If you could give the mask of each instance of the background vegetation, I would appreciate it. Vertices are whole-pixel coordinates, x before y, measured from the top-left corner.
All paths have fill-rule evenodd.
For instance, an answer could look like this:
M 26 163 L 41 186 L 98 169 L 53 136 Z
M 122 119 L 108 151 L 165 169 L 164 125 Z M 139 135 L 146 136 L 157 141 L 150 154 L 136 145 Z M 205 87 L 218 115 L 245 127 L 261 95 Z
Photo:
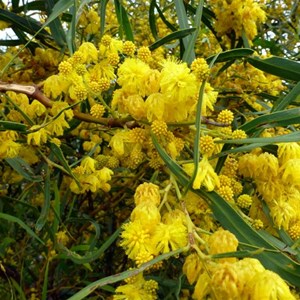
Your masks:
M 0 299 L 293 299 L 300 298 L 300 145 L 299 122 L 300 66 L 299 62 L 300 6 L 298 1 L 244 0 L 171 1 L 165 0 L 139 1 L 110 0 L 92 1 L 61 0 L 29 1 L 0 1 L 0 26 L 2 30 L 0 65 L 1 70 L 0 93 L 1 106 L 0 131 Z

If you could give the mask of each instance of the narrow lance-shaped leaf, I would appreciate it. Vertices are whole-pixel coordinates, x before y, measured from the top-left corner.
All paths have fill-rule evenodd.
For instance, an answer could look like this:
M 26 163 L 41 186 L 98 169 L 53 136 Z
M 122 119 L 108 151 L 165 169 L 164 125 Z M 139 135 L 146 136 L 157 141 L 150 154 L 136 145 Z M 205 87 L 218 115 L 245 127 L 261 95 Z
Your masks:
M 289 59 L 274 56 L 274 57 L 267 58 L 265 59 L 261 59 L 257 57 L 249 57 L 247 60 L 250 64 L 259 69 L 268 73 L 278 76 L 282 78 L 298 81 L 300 80 L 300 63 Z
M 197 29 L 192 33 L 191 37 L 188 42 L 187 47 L 185 50 L 182 60 L 188 63 L 189 64 L 191 64 L 195 58 L 195 47 L 196 41 L 200 31 L 201 26 L 201 22 L 203 10 L 203 0 L 200 0 L 198 5 L 197 8 L 195 17 L 194 26 Z
M 40 216 L 37 221 L 35 226 L 36 230 L 36 231 L 40 231 L 44 226 L 46 223 L 48 216 L 50 208 L 51 192 L 51 187 L 50 170 L 46 164 L 46 177 L 44 183 L 44 201 L 41 212 Z
M 14 157 L 16 158 L 6 158 L 5 160 L 13 169 L 27 180 L 33 182 L 40 182 L 43 180 L 42 176 L 38 175 L 35 175 L 32 169 L 28 163 L 19 157 Z
M 300 108 L 295 108 L 291 109 L 282 111 L 278 111 L 268 114 L 263 115 L 252 120 L 240 126 L 239 129 L 243 130 L 248 134 L 250 134 L 256 131 L 258 127 L 263 126 L 271 127 L 287 125 L 300 123 Z
M 190 34 L 197 29 L 195 28 L 188 28 L 190 29 L 186 29 L 174 32 L 157 41 L 148 47 L 152 51 L 161 46 L 170 42 L 174 40 L 180 39 Z
M 7 221 L 16 223 L 22 227 L 29 235 L 38 241 L 42 244 L 44 245 L 44 242 L 31 230 L 32 229 L 21 220 L 20 219 L 8 214 L 2 213 L 0 213 L 0 219 L 2 219 L 7 220 Z
M 298 82 L 296 86 L 294 86 L 292 90 L 282 99 L 277 100 L 277 101 L 272 108 L 271 112 L 279 111 L 284 109 L 292 102 L 298 102 L 300 99 L 300 82 Z
M 179 24 L 179 28 L 182 30 L 188 29 L 190 27 L 189 22 L 186 11 L 184 3 L 182 0 L 175 0 L 175 6 L 178 20 Z M 189 44 L 192 37 L 191 36 L 187 36 L 183 38 L 183 42 L 185 50 L 187 49 Z M 195 54 L 193 53 L 191 53 L 191 57 L 190 58 L 192 62 L 195 58 Z
M 127 271 L 107 277 L 103 278 L 92 283 L 87 286 L 68 299 L 69 300 L 80 300 L 85 298 L 89 295 L 94 291 L 99 288 L 106 285 L 118 282 L 136 275 L 142 272 L 154 264 L 167 259 L 171 257 L 179 254 L 186 250 L 186 248 L 180 248 L 180 249 L 164 254 L 163 254 L 148 262 L 141 265 L 139 268 Z
M 49 27 L 51 31 L 52 36 L 54 39 L 57 45 L 61 47 L 65 46 L 66 42 L 66 35 L 59 18 L 60 17 L 56 17 L 49 25 Z M 53 0 L 46 0 L 45 3 L 45 7 L 48 14 L 49 16 L 52 11 L 52 7 L 54 7 L 55 3 L 55 1 Z
M 217 59 L 215 61 L 216 63 L 230 61 L 235 59 L 239 59 L 245 57 L 247 57 L 254 53 L 254 50 L 249 48 L 237 48 L 231 50 L 225 51 L 219 54 L 218 55 Z M 207 63 L 210 63 L 215 57 L 215 55 L 213 55 L 206 58 Z

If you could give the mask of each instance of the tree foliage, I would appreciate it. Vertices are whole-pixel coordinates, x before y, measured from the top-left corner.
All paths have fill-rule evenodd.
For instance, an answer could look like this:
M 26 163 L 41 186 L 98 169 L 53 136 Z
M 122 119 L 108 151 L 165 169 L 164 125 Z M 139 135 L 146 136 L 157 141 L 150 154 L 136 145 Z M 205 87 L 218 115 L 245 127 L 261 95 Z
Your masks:
M 299 95 L 300 91 L 299 36 L 300 6 L 298 1 L 244 0 L 170 1 L 166 0 L 134 1 L 109 0 L 93 1 L 60 0 L 30 1 L 14 0 L 0 5 L 0 26 L 2 30 L 0 65 L 1 72 L 0 165 L 1 176 L 0 195 L 0 293 L 1 299 L 209 299 L 298 299 L 300 284 L 300 172 Z

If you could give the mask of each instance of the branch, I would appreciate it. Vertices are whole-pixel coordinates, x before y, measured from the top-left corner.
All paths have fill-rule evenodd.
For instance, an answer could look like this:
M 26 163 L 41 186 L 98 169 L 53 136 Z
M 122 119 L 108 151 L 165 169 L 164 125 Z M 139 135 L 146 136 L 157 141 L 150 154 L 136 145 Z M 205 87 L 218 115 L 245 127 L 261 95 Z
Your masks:
M 41 92 L 37 85 L 29 85 L 13 84 L 2 82 L 0 80 L 0 92 L 12 91 L 25 94 L 30 97 L 37 100 L 41 103 L 46 107 L 50 108 L 53 106 L 53 102 Z M 126 126 L 128 128 L 132 128 L 138 126 L 137 122 L 131 119 L 126 118 L 126 119 L 102 118 L 96 118 L 90 115 L 85 113 L 79 112 L 73 109 L 73 113 L 75 118 L 79 120 L 91 123 L 95 123 L 105 125 L 111 127 L 122 127 Z

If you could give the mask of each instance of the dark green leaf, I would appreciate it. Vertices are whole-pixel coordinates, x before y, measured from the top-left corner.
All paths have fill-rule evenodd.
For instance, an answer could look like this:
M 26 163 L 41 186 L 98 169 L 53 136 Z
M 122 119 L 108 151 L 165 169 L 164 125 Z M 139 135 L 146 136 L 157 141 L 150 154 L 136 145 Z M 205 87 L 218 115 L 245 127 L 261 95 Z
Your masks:
M 148 47 L 152 51 L 163 45 L 168 43 L 174 40 L 181 39 L 186 36 L 190 34 L 196 30 L 196 28 L 190 28 L 188 29 L 180 30 L 172 33 L 157 41 Z
M 61 47 L 64 47 L 66 43 L 66 35 L 61 23 L 59 17 L 56 17 L 49 25 L 49 27 L 51 31 L 52 36 L 54 39 L 57 45 Z M 53 0 L 46 0 L 45 2 L 45 6 L 48 16 L 52 11 L 52 7 L 54 7 L 55 3 L 55 1 Z
M 34 10 L 35 11 L 45 11 L 45 2 L 44 0 L 38 1 L 40 0 L 34 0 L 36 1 L 28 2 L 24 5 L 16 7 L 13 7 L 12 11 L 15 13 L 23 13 L 25 12 Z
M 193 24 L 196 29 L 191 36 L 191 38 L 189 39 L 183 55 L 182 60 L 188 63 L 190 65 L 195 58 L 195 47 L 196 41 L 198 37 L 200 30 L 201 26 L 201 22 L 203 10 L 203 0 L 200 0 L 197 8 L 196 13 L 194 20 L 194 24 Z
M 44 276 L 44 278 L 42 292 L 42 300 L 46 300 L 47 299 L 48 283 L 48 278 L 49 268 L 49 264 L 50 260 L 48 260 L 46 266 Z
M 50 145 L 51 153 L 55 155 L 55 156 L 59 161 L 62 165 L 66 171 L 76 182 L 80 187 L 80 184 L 77 178 L 73 173 L 72 170 L 69 165 L 60 147 L 58 146 L 54 143 L 50 143 Z
M 104 1 L 100 1 L 99 7 L 100 23 L 100 36 L 102 37 L 104 35 L 105 29 L 106 10 L 106 5 L 107 7 L 108 0 L 102 0 Z
M 180 30 L 185 30 L 189 28 L 190 28 L 189 21 L 186 11 L 184 3 L 184 1 L 180 0 L 175 0 L 174 2 L 175 4 L 176 12 Z M 187 49 L 191 39 L 191 36 L 185 36 L 182 40 L 181 42 L 183 43 L 185 51 Z M 194 57 L 192 57 L 192 60 L 194 60 Z M 181 56 L 182 58 L 182 55 Z
M 87 251 L 85 255 L 82 256 L 75 252 L 68 249 L 64 246 L 60 244 L 59 243 L 58 247 L 62 254 L 59 255 L 59 257 L 65 259 L 69 259 L 78 264 L 83 264 L 91 262 L 99 258 L 99 256 L 105 252 L 108 248 L 118 237 L 120 233 L 121 229 L 121 227 L 114 232 L 100 248 L 94 251 Z
M 74 5 L 70 6 L 69 9 L 69 10 L 72 16 L 72 19 L 70 23 L 69 29 L 66 35 L 66 40 L 67 44 L 70 54 L 72 54 L 75 52 L 76 48 L 75 42 L 76 26 L 76 10 L 75 1 L 73 1 Z
M 269 127 L 284 126 L 300 123 L 300 108 L 295 108 L 283 111 L 278 111 L 260 116 L 246 123 L 239 127 L 239 129 L 243 130 L 248 134 L 250 134 L 256 131 L 259 127 L 263 127 L 267 128 Z
M 167 253 L 160 255 L 154 259 L 146 263 L 142 264 L 139 268 L 127 271 L 114 275 L 103 278 L 92 283 L 87 286 L 68 299 L 69 300 L 79 300 L 83 299 L 97 289 L 103 286 L 117 282 L 118 282 L 136 275 L 142 272 L 154 264 L 164 260 L 166 260 L 172 256 L 178 255 L 183 252 L 186 248 L 180 248 L 180 249 Z
M 278 76 L 282 78 L 298 81 L 300 80 L 300 63 L 289 59 L 274 56 L 274 57 L 267 58 L 265 59 L 261 59 L 257 57 L 249 57 L 247 60 L 250 64 L 259 69 L 265 72 Z
M 13 169 L 27 180 L 33 182 L 40 182 L 43 180 L 42 176 L 38 175 L 35 175 L 29 164 L 25 161 L 19 157 L 14 157 L 16 158 L 6 158 L 5 160 Z
M 254 50 L 247 48 L 240 48 L 238 49 L 234 49 L 222 52 L 223 53 L 218 54 L 218 56 L 215 62 L 222 62 L 229 61 L 233 60 L 238 59 L 249 56 L 254 53 Z M 206 59 L 207 63 L 209 63 L 214 59 L 216 55 L 212 55 L 214 56 L 210 56 Z
M 40 216 L 37 221 L 35 227 L 36 231 L 40 231 L 44 226 L 47 220 L 50 208 L 51 192 L 51 183 L 50 174 L 50 170 L 47 165 L 46 177 L 44 183 L 44 201 L 41 212 Z
M 123 34 L 125 34 L 127 40 L 134 42 L 134 38 L 133 33 L 129 20 L 127 13 L 124 7 L 119 0 L 114 0 L 117 17 L 119 23 L 120 29 L 120 35 L 122 39 Z
M 27 128 L 27 126 L 21 123 L 14 122 L 10 121 L 0 121 L 0 131 L 7 130 L 11 130 L 21 132 L 25 132 Z
M 277 101 L 272 108 L 271 112 L 279 111 L 284 109 L 292 102 L 297 102 L 300 98 L 300 83 L 299 81 L 295 87 L 282 99 L 278 99 Z
M 42 29 L 42 25 L 34 19 L 29 17 L 22 17 L 12 12 L 2 9 L 0 9 L 0 20 L 1 20 L 5 21 L 14 25 L 21 30 L 22 30 L 32 35 L 36 35 L 37 37 L 44 38 L 52 38 L 46 30 Z
M 28 225 L 27 225 L 21 220 L 20 219 L 10 215 L 4 213 L 0 213 L 0 218 L 3 219 L 7 220 L 7 221 L 16 223 L 22 227 L 30 236 L 34 238 L 42 244 L 44 245 L 44 242 L 32 231 Z
M 151 32 L 155 40 L 159 39 L 158 38 L 158 34 L 156 26 L 156 22 L 155 9 L 157 7 L 156 2 L 156 0 L 152 0 L 150 4 L 149 11 L 149 24 Z
M 59 0 L 55 5 L 52 10 L 52 12 L 50 16 L 48 18 L 44 25 L 44 27 L 48 26 L 48 25 L 63 13 L 69 9 L 74 3 L 74 0 Z

